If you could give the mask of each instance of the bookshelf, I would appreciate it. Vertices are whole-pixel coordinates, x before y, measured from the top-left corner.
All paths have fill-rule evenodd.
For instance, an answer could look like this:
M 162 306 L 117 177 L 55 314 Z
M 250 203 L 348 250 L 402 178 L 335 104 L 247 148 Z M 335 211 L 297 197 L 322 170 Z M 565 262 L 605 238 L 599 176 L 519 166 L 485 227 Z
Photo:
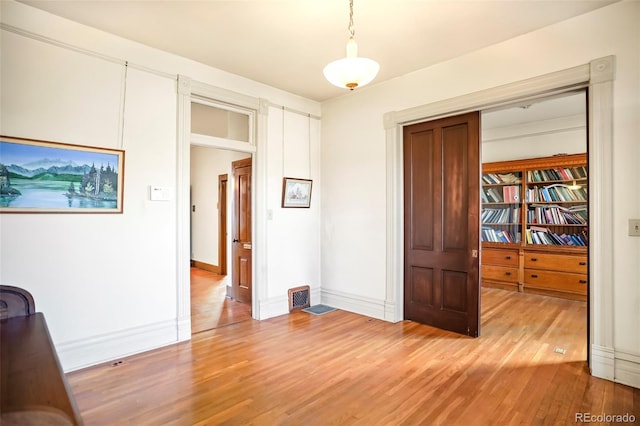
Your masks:
M 521 192 L 522 172 L 506 172 L 504 173 L 483 173 L 481 193 L 482 207 L 481 219 L 482 225 L 482 232 L 481 237 L 482 241 L 505 243 L 520 243 L 522 239 L 521 224 Z
M 483 163 L 481 195 L 482 282 L 484 286 L 495 287 L 524 292 L 529 292 L 586 301 L 587 286 L 588 204 L 588 171 L 586 154 L 574 154 L 490 163 Z

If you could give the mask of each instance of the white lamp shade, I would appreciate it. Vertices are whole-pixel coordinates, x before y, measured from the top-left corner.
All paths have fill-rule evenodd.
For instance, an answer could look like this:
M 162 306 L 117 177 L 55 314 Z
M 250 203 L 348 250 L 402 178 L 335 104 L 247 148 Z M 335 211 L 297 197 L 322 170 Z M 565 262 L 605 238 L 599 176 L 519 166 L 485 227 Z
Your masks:
M 373 60 L 367 58 L 357 57 L 347 57 L 332 62 L 325 66 L 323 72 L 326 79 L 335 86 L 352 90 L 356 87 L 361 87 L 372 81 L 376 76 L 379 70 L 379 64 Z

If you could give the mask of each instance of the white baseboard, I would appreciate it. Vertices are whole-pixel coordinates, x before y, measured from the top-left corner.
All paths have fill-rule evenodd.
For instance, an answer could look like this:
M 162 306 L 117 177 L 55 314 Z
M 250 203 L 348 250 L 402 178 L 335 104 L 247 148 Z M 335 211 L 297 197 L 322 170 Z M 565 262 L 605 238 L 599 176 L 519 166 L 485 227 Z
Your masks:
M 262 320 L 286 314 L 289 312 L 288 307 L 288 300 L 287 296 L 280 296 L 259 301 L 259 310 L 258 314 L 257 319 Z
M 180 342 L 190 340 L 192 335 L 191 324 L 191 315 L 177 319 L 177 340 Z
M 387 320 L 385 317 L 385 301 L 341 292 L 340 291 L 323 289 L 321 291 L 321 297 L 322 303 L 336 308 L 383 320 Z
M 127 356 L 176 343 L 177 339 L 177 331 L 176 320 L 174 319 L 111 333 L 70 342 L 55 344 L 57 354 L 64 371 L 69 372 Z
M 614 379 L 614 349 L 593 344 L 591 348 L 592 349 L 591 356 L 592 354 L 591 365 L 591 373 L 593 376 L 613 381 Z
M 391 302 L 385 301 L 384 305 L 385 311 L 385 316 L 384 318 L 386 321 L 396 323 L 402 321 L 402 317 L 400 315 L 397 311 L 397 306 L 395 302 Z
M 592 345 L 591 375 L 637 388 L 640 388 L 640 354 L 628 352 L 598 345 Z
M 640 354 L 636 354 L 618 350 L 615 350 L 615 381 L 619 383 L 638 388 L 640 388 Z
M 312 306 L 315 305 L 322 303 L 321 289 L 317 288 L 312 288 L 311 290 L 310 299 L 310 303 Z

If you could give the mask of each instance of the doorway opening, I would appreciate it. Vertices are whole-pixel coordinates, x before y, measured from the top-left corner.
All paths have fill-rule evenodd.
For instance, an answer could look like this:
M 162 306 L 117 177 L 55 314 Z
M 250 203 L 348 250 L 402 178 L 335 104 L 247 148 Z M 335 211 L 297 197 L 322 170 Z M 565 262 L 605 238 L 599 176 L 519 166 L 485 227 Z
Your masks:
M 251 173 L 237 177 L 237 164 L 248 164 L 251 171 L 252 150 L 245 150 L 243 146 L 253 142 L 254 111 L 195 97 L 191 102 L 190 189 L 191 198 L 190 211 L 190 290 L 191 334 L 213 329 L 251 319 L 252 315 L 252 305 L 251 288 L 242 293 L 238 291 L 238 282 L 251 282 L 252 273 L 251 262 L 251 250 L 245 250 L 243 259 L 238 259 L 237 235 L 241 230 L 245 247 L 251 243 L 251 212 L 252 208 Z
M 195 145 L 191 147 L 191 253 L 192 265 L 190 273 L 191 293 L 191 324 L 192 334 L 251 319 L 251 300 L 239 300 L 233 289 L 233 282 L 240 278 L 241 271 L 233 265 L 233 258 L 227 255 L 233 251 L 235 232 L 229 232 L 236 222 L 234 212 L 236 204 L 234 193 L 237 189 L 233 179 L 233 164 L 239 161 L 251 161 L 251 154 Z
M 394 322 L 403 320 L 403 291 L 404 237 L 403 232 L 402 127 L 409 124 L 448 116 L 452 114 L 484 110 L 520 101 L 536 99 L 588 87 L 588 153 L 590 172 L 589 217 L 590 227 L 588 253 L 588 274 L 591 285 L 589 289 L 587 326 L 588 330 L 587 360 L 593 376 L 604 378 L 614 377 L 613 361 L 615 352 L 611 346 L 613 327 L 611 320 L 613 313 L 613 224 L 609 210 L 612 203 L 612 174 L 613 128 L 612 124 L 613 108 L 614 55 L 595 59 L 578 66 L 489 89 L 398 111 L 389 111 L 384 116 L 387 150 L 387 215 L 386 224 L 388 247 L 386 259 L 387 271 L 386 307 L 385 318 Z
M 482 134 L 474 133 L 471 118 L 475 113 L 451 116 L 410 125 L 403 128 L 404 190 L 404 318 L 463 334 L 478 337 L 480 328 L 473 332 L 473 319 L 482 324 L 486 336 L 493 338 L 505 330 L 529 330 L 521 344 L 544 345 L 562 355 L 565 362 L 587 361 L 588 335 L 588 247 L 589 237 L 586 90 L 580 90 L 482 112 Z M 505 304 L 519 306 L 520 315 L 504 317 L 501 313 Z M 481 275 L 471 273 L 478 249 L 481 255 Z M 478 177 L 477 163 L 482 163 L 481 182 L 471 180 L 469 176 Z M 482 158 L 476 152 L 482 145 Z M 482 241 L 480 247 L 476 238 L 479 234 Z
M 490 327 L 527 327 L 534 333 L 549 336 L 549 345 L 568 361 L 584 361 L 588 359 L 589 231 L 589 166 L 586 88 L 548 97 L 482 111 L 481 119 L 482 174 L 481 185 L 481 290 L 490 302 L 483 306 L 481 319 Z M 501 299 L 515 303 L 514 298 L 525 299 L 522 318 L 496 318 L 491 315 Z M 524 311 L 530 305 L 545 315 L 526 315 Z

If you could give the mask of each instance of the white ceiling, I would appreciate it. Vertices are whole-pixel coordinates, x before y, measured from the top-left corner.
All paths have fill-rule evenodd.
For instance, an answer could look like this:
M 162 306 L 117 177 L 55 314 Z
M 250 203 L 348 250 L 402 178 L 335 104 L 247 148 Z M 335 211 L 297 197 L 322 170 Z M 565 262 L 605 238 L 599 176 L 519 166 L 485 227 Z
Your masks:
M 343 94 L 345 90 L 334 87 L 323 78 L 322 70 L 328 62 L 344 57 L 349 13 L 348 0 L 202 0 L 198 1 L 178 0 L 19 0 L 24 3 L 66 18 L 272 86 L 317 101 L 323 101 Z M 397 77 L 613 3 L 617 0 L 354 0 L 354 28 L 360 56 L 372 58 L 379 62 L 381 69 L 373 84 Z
M 541 123 L 560 118 L 565 118 L 581 116 L 586 122 L 586 112 L 587 106 L 586 93 L 583 89 L 579 91 L 570 92 L 531 101 L 509 106 L 495 110 L 485 111 L 482 112 L 482 129 L 485 130 L 509 127 L 535 122 Z

